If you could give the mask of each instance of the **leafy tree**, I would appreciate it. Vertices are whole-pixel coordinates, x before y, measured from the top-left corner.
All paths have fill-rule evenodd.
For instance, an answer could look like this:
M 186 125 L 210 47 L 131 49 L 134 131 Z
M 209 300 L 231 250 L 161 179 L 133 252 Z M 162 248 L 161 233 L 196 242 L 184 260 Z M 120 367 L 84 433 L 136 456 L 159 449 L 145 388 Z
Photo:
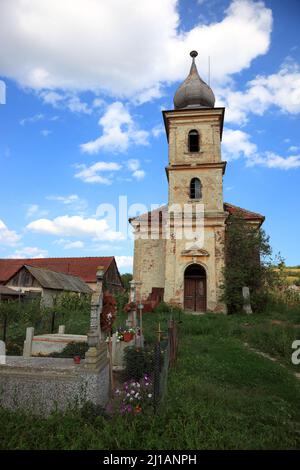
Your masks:
M 241 215 L 237 214 L 229 217 L 226 233 L 225 258 L 226 260 L 224 272 L 223 299 L 227 304 L 229 313 L 234 313 L 242 310 L 243 305 L 242 288 L 247 285 L 250 290 L 250 295 L 252 308 L 257 311 L 263 309 L 266 305 L 270 293 L 275 284 L 279 283 L 280 272 L 274 271 L 274 263 L 272 259 L 272 250 L 269 242 L 269 238 L 262 228 L 253 227 L 251 224 L 247 223 Z M 284 265 L 282 259 L 280 259 L 280 267 Z
M 127 291 L 125 292 L 129 292 L 130 286 L 129 282 L 133 279 L 133 277 L 131 273 L 124 273 L 126 274 L 122 274 L 121 277 L 124 288 Z

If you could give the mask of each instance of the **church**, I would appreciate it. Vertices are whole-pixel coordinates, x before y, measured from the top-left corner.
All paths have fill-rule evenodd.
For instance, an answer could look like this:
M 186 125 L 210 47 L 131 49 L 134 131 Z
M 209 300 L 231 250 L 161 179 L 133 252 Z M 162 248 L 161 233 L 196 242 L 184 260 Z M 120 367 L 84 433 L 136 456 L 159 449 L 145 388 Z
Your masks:
M 221 107 L 214 107 L 215 99 L 213 91 L 199 76 L 195 60 L 198 54 L 195 50 L 190 53 L 192 59 L 191 69 L 187 77 L 177 90 L 174 97 L 174 109 L 163 111 L 163 116 L 168 144 L 168 164 L 166 168 L 166 174 L 168 182 L 168 204 L 129 220 L 134 230 L 134 255 L 133 278 L 139 287 L 139 296 L 142 302 L 163 301 L 195 313 L 212 312 L 226 312 L 226 306 L 222 301 L 223 270 L 225 263 L 226 226 L 232 214 L 239 213 L 248 223 L 258 227 L 264 222 L 264 216 L 232 205 L 223 201 L 223 178 L 226 168 L 226 162 L 221 159 L 221 144 L 225 109 Z

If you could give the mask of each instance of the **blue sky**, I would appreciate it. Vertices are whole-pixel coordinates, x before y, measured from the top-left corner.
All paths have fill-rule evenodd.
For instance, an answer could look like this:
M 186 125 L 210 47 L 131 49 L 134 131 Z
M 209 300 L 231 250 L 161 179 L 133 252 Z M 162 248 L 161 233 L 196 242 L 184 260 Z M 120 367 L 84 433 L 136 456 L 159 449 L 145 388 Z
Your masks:
M 300 264 L 298 243 L 300 232 L 299 208 L 300 144 L 299 124 L 300 102 L 300 58 L 299 35 L 300 2 L 296 0 L 255 2 L 250 0 L 225 1 L 217 0 L 156 0 L 112 0 L 108 2 L 95 2 L 91 0 L 55 1 L 51 0 L 3 0 L 0 5 L 0 78 L 6 86 L 5 104 L 0 104 L 0 162 L 1 166 L 0 257 L 75 256 L 117 256 L 121 272 L 130 270 L 133 252 L 132 240 L 120 235 L 120 227 L 104 219 L 98 208 L 104 202 L 118 207 L 119 196 L 127 196 L 129 206 L 133 204 L 164 204 L 167 200 L 167 182 L 164 169 L 167 163 L 167 142 L 162 123 L 161 109 L 171 109 L 174 92 L 188 72 L 190 65 L 189 51 L 196 48 L 198 71 L 205 81 L 208 77 L 208 55 L 211 61 L 211 85 L 215 93 L 218 105 L 226 106 L 223 145 L 223 158 L 228 161 L 224 182 L 224 200 L 266 215 L 265 227 L 275 252 L 280 251 L 288 265 Z

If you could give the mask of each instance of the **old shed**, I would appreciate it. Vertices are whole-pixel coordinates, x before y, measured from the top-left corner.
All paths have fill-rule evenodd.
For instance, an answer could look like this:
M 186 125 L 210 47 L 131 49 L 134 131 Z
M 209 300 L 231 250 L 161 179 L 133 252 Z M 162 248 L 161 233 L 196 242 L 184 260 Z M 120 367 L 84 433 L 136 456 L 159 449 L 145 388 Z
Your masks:
M 7 286 L 11 289 L 33 296 L 40 296 L 42 304 L 47 307 L 53 306 L 55 298 L 65 292 L 81 294 L 88 294 L 92 293 L 92 289 L 79 277 L 53 271 L 47 269 L 24 265 L 7 281 Z

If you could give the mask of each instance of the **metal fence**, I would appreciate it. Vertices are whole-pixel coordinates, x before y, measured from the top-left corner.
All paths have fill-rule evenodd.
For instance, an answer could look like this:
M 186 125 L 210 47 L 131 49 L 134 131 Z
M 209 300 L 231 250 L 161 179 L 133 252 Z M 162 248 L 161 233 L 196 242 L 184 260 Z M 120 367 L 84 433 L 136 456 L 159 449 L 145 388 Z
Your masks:
M 153 401 L 154 411 L 157 412 L 160 404 L 163 400 L 165 396 L 167 388 L 168 372 L 169 368 L 174 366 L 176 364 L 178 347 L 178 332 L 177 325 L 171 317 L 168 322 L 167 338 L 165 339 L 161 337 L 160 325 L 158 332 L 158 340 L 155 344 L 153 362 L 154 369 L 153 378 Z

